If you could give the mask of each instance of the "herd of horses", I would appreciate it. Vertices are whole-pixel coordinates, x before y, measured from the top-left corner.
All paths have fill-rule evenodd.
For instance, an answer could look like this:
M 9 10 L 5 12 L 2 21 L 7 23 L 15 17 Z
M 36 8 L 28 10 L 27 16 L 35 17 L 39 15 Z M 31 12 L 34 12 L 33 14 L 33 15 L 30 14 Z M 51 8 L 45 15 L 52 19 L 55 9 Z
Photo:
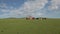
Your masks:
M 37 18 L 31 17 L 33 18 L 26 18 L 26 20 L 36 20 L 34 19 L 39 20 L 39 19 L 42 20 L 46 20 L 48 18 Z

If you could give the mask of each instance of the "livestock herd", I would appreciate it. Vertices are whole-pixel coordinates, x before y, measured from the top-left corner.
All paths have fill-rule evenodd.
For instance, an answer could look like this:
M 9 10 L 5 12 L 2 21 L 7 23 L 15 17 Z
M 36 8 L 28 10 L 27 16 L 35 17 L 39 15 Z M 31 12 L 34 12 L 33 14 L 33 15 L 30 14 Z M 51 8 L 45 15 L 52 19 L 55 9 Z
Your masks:
M 26 20 L 46 20 L 48 18 L 41 18 L 29 17 L 30 18 L 26 17 Z

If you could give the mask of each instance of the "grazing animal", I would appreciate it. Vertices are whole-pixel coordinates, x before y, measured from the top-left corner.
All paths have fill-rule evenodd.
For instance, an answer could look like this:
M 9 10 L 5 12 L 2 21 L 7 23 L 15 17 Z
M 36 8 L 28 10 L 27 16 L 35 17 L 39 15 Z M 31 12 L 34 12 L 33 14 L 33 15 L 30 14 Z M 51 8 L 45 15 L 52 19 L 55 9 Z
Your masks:
M 41 20 L 46 20 L 46 18 L 41 18 Z
M 25 19 L 27 20 L 34 20 L 35 18 L 30 16 Z
M 40 18 L 35 18 L 38 20 Z
M 46 18 L 42 18 L 45 20 L 46 20 Z
M 32 17 L 32 21 L 33 20 L 36 18 Z

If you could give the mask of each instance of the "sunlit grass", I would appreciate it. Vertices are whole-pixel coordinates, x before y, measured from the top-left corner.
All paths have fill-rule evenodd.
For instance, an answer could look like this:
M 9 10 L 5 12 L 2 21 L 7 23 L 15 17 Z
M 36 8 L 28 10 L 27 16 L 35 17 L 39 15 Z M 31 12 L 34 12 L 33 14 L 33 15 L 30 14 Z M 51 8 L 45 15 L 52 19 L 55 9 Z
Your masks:
M 31 20 L 19 19 L 0 19 L 0 34 L 60 34 L 60 19 L 53 19 L 41 20 Z

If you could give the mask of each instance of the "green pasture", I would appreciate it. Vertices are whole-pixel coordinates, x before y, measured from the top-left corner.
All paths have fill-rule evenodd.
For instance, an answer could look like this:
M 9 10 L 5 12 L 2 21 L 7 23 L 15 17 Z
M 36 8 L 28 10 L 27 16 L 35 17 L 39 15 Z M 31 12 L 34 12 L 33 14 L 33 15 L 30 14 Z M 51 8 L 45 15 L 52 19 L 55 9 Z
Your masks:
M 32 20 L 20 19 L 0 19 L 0 34 L 60 34 L 60 19 L 53 19 L 41 20 Z

